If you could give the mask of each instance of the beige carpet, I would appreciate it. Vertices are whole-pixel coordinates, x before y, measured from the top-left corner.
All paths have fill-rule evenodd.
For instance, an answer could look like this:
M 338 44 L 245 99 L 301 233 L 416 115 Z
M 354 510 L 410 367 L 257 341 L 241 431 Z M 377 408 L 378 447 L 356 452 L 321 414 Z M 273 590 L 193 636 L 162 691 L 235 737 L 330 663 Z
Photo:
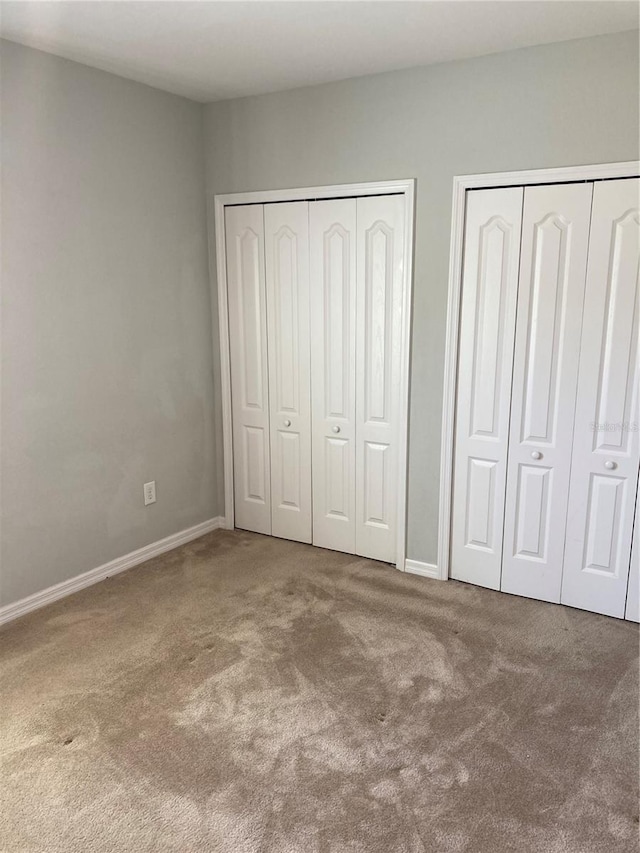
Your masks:
M 1 851 L 180 853 L 437 853 L 637 851 L 638 841 L 638 628 L 633 624 L 467 586 L 404 575 L 382 564 L 253 534 L 220 531 L 15 622 L 0 631 L 2 693 L 0 839 Z

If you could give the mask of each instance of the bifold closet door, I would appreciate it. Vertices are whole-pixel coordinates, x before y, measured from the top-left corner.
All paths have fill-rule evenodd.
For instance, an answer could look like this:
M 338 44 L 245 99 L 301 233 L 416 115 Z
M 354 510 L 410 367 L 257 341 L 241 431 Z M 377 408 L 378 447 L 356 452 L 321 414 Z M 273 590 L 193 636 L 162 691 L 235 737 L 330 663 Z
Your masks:
M 239 528 L 271 534 L 271 498 L 269 430 L 269 381 L 268 377 L 263 205 L 232 206 L 225 209 L 226 251 L 232 397 L 232 418 L 235 508 L 235 525 Z
M 264 211 L 268 346 L 271 484 L 271 531 L 274 536 L 310 543 L 312 538 L 311 477 L 310 349 L 309 336 L 309 247 L 308 202 L 265 204 Z
M 560 601 L 574 422 L 592 192 L 594 185 L 585 183 L 525 188 L 511 406 L 501 590 L 548 601 Z
M 640 211 L 638 205 L 640 181 L 629 179 L 596 183 L 594 188 L 576 407 L 571 467 L 571 480 L 561 599 L 562 603 L 617 617 L 624 617 L 640 458 L 639 407 L 640 378 L 638 321 L 639 311 L 638 273 L 640 256 Z
M 356 308 L 356 554 L 394 564 L 397 553 L 398 445 L 400 422 L 401 346 L 402 341 L 404 241 L 405 237 L 404 198 L 400 195 L 357 198 Z
M 315 202 L 310 204 L 311 242 L 311 336 L 312 340 L 314 544 L 393 563 L 397 553 L 397 514 L 399 410 L 401 355 L 404 238 L 405 232 L 403 196 L 386 196 Z
M 515 323 L 523 195 L 523 188 L 476 190 L 467 194 L 464 251 L 455 443 L 451 556 L 451 577 L 496 589 L 500 587 L 511 381 Z
M 356 198 L 310 202 L 310 278 L 313 450 L 313 544 L 349 553 L 355 553 L 356 545 L 355 451 L 356 442 L 355 403 L 356 369 Z

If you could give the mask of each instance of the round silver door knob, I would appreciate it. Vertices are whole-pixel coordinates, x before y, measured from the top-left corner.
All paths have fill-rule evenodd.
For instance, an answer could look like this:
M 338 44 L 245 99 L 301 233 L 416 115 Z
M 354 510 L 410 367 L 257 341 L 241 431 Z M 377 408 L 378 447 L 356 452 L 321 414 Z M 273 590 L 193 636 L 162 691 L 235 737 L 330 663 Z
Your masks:
M 538 460 L 542 458 L 543 454 L 539 451 L 532 451 L 531 453 L 531 457 L 536 460 Z
M 332 427 L 332 431 L 337 434 L 340 432 L 340 427 L 336 425 Z
M 617 467 L 617 463 L 613 461 L 607 461 L 604 463 L 604 467 L 609 470 L 615 470 Z
M 286 427 L 290 427 L 291 425 L 291 420 L 289 419 L 285 419 L 284 422 L 284 426 Z

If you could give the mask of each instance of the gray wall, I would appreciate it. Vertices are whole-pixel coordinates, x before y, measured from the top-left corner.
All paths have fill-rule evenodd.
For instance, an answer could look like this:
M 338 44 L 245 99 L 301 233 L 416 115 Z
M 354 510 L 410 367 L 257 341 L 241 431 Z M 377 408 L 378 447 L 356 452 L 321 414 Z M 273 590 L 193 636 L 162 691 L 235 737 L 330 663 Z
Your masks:
M 217 515 L 214 454 L 211 326 L 206 244 L 202 107 L 190 101 L 37 51 L 2 41 L 2 297 L 3 301 L 2 418 L 2 578 L 0 601 L 3 605 Z M 149 508 L 143 507 L 142 484 L 155 478 L 159 501 Z
M 638 155 L 638 32 L 627 33 L 520 50 L 461 62 L 397 72 L 280 93 L 218 103 L 206 107 L 206 143 L 208 192 L 218 193 L 412 177 L 418 178 L 411 394 L 408 558 L 431 562 L 436 560 L 441 417 L 452 178 L 458 174 L 537 168 L 635 159 Z

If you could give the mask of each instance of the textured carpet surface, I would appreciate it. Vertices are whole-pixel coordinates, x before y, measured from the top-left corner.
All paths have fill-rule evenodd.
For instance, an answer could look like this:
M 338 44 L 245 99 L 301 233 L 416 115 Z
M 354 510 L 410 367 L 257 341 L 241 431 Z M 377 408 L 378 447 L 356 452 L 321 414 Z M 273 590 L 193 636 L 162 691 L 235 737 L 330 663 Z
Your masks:
M 382 564 L 249 533 L 219 531 L 30 615 L 0 630 L 1 723 L 0 847 L 1 851 L 240 853 L 436 853 L 440 851 L 578 853 L 638 850 L 638 630 L 637 625 L 450 582 L 446 584 L 400 573 Z

